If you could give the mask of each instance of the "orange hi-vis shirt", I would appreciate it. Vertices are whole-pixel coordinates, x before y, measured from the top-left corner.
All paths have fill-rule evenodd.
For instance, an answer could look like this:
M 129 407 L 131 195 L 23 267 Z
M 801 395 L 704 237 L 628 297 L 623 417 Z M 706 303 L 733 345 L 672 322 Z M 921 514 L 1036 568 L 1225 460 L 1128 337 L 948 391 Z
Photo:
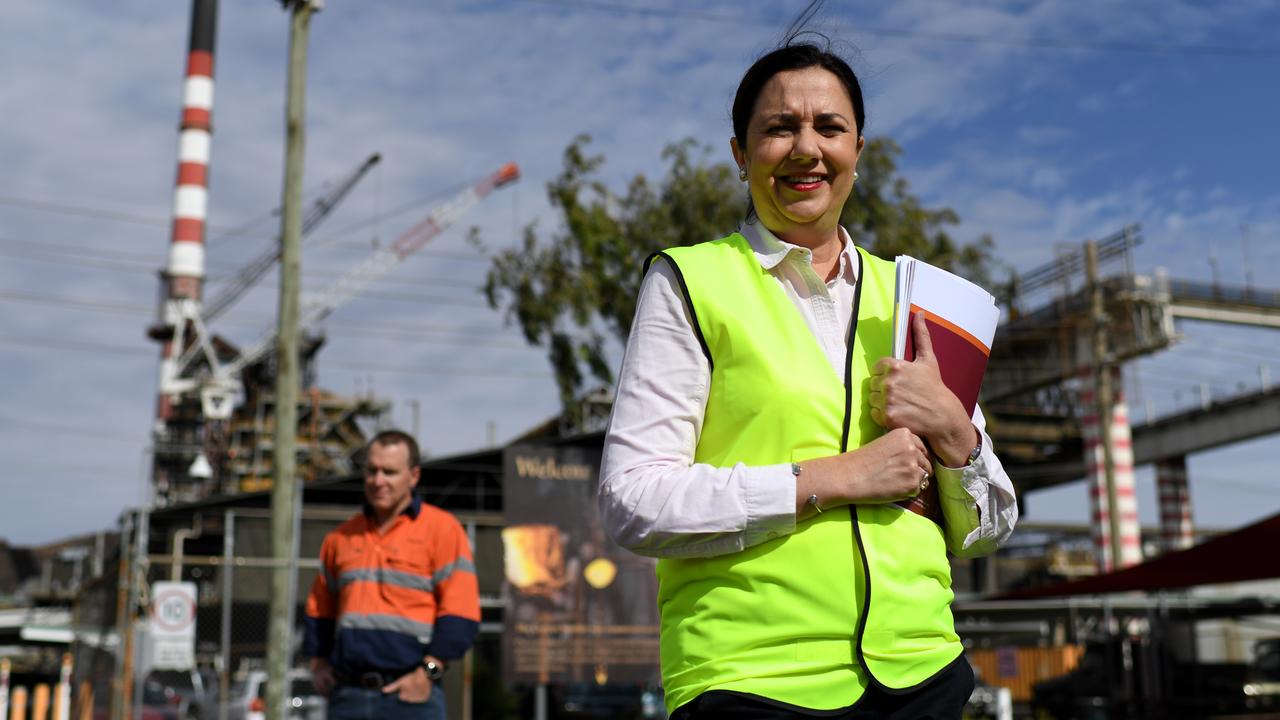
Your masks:
M 326 535 L 320 554 L 321 570 L 314 581 L 306 605 L 304 652 L 310 657 L 327 657 L 335 667 L 346 672 L 406 671 L 417 666 L 427 654 L 446 660 L 459 658 L 471 647 L 480 621 L 478 584 L 470 544 L 463 528 L 452 514 L 415 498 L 384 534 L 378 532 L 369 507 Z

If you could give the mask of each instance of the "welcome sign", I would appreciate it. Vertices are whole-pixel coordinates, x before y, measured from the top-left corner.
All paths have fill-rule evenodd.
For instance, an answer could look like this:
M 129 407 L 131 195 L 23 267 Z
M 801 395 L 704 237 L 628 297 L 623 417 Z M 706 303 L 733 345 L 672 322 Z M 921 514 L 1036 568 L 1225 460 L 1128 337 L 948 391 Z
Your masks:
M 517 445 L 504 450 L 504 597 L 506 604 L 503 645 L 507 683 L 656 683 L 658 675 L 658 623 L 654 561 L 624 551 L 607 538 L 595 506 L 600 464 L 600 451 L 574 447 Z

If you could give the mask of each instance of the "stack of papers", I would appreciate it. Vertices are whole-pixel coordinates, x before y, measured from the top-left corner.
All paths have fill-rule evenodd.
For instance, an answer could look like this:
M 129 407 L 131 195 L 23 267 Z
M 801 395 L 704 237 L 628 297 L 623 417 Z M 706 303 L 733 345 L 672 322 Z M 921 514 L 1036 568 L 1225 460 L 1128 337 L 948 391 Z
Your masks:
M 915 359 L 913 323 L 917 314 L 924 315 L 943 381 L 961 402 L 969 416 L 973 415 L 999 317 L 999 310 L 992 295 L 980 287 L 958 276 L 922 261 L 906 256 L 897 256 L 896 263 L 893 357 L 910 361 Z
M 973 415 L 999 317 L 999 311 L 992 296 L 980 287 L 956 275 L 909 256 L 898 256 L 896 262 L 893 354 L 895 358 L 914 361 L 916 356 L 913 325 L 916 314 L 924 316 L 942 379 L 947 387 L 956 395 L 969 415 Z M 944 524 L 936 483 L 932 483 L 916 496 L 896 503 L 905 509 Z

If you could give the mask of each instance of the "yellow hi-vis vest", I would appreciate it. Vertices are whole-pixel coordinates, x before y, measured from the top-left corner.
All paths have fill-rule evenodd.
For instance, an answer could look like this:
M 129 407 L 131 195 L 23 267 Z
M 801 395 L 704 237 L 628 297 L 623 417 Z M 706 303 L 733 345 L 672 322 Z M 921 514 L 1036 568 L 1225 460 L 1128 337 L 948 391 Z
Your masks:
M 797 525 L 795 532 L 731 554 L 708 558 L 662 559 L 658 563 L 662 677 L 669 711 L 710 690 L 737 691 L 804 708 L 827 710 L 850 706 L 873 684 L 892 690 L 912 688 L 947 668 L 963 652 L 949 608 L 953 595 L 943 532 L 934 522 L 890 503 L 833 508 Z M 892 352 L 894 265 L 858 249 L 859 266 L 844 378 L 837 375 L 800 314 L 739 233 L 716 241 L 659 253 L 672 263 L 691 312 L 694 329 L 711 365 L 710 391 L 694 461 L 719 467 L 772 465 L 834 455 L 863 446 L 884 433 L 871 419 L 868 402 L 870 374 L 875 363 Z

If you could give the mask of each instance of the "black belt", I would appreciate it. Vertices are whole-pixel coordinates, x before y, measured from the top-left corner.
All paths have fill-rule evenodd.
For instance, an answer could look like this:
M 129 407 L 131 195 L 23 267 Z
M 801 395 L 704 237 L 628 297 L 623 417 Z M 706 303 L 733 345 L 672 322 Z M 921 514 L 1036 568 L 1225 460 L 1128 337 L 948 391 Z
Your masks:
M 374 690 L 379 690 L 412 671 L 408 670 L 391 671 L 387 670 L 372 670 L 352 671 L 338 670 L 334 673 L 339 684 Z

